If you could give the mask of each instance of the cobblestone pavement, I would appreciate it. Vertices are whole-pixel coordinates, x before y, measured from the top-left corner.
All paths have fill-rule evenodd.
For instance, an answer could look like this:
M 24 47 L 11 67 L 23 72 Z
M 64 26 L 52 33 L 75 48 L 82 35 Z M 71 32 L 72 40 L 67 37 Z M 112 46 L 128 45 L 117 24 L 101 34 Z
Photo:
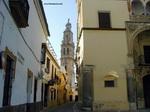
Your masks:
M 59 106 L 52 108 L 46 108 L 41 111 L 42 112 L 75 112 L 73 111 L 73 107 L 75 103 L 76 102 L 68 102 L 70 103 L 66 103 L 60 106 Z
M 82 110 L 81 107 L 82 103 L 80 102 L 68 102 L 70 103 L 66 103 L 60 106 L 59 106 L 52 108 L 46 108 L 41 111 L 42 112 L 92 112 L 87 110 Z M 140 109 L 139 110 L 135 110 L 121 111 L 117 111 L 120 112 L 150 112 L 150 109 Z M 102 112 L 100 111 L 94 111 L 97 112 Z M 106 112 L 110 112 L 112 111 L 108 111 Z
M 91 111 L 86 110 L 88 111 L 83 110 L 85 111 L 83 111 L 81 108 L 82 103 L 80 102 L 76 102 L 74 105 L 74 112 L 91 112 Z M 121 111 L 117 111 L 120 112 L 150 112 L 150 109 L 137 109 L 139 110 L 135 110 Z M 103 112 L 101 111 L 94 111 L 97 112 Z M 104 111 L 107 112 L 112 112 L 110 111 Z

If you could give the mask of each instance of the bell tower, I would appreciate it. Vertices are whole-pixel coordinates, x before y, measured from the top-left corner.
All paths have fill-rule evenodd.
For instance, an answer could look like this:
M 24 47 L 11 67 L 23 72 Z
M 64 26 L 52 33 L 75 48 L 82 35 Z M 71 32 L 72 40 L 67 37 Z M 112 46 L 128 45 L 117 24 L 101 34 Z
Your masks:
M 63 33 L 63 38 L 61 46 L 61 66 L 65 66 L 66 72 L 67 70 L 68 78 L 68 82 L 72 88 L 75 87 L 75 81 L 74 66 L 74 45 L 73 38 L 73 34 L 71 30 L 71 22 L 70 24 L 69 20 L 68 18 L 68 23 L 66 24 L 66 28 L 64 32 Z

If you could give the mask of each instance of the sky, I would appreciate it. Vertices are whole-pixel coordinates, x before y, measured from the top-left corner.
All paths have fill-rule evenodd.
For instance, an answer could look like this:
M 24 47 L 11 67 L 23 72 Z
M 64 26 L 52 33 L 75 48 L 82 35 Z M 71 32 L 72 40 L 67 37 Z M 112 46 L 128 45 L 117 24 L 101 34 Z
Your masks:
M 47 20 L 50 33 L 50 37 L 48 37 L 53 48 L 57 56 L 58 63 L 59 61 L 60 63 L 60 59 L 61 53 L 60 55 L 61 49 L 61 43 L 63 39 L 63 33 L 66 27 L 65 26 L 67 23 L 69 18 L 72 26 L 73 37 L 75 46 L 76 48 L 77 32 L 77 9 L 76 0 L 42 0 L 44 8 L 45 13 Z M 53 3 L 60 3 L 63 5 L 53 5 Z M 49 4 L 51 5 L 46 5 Z

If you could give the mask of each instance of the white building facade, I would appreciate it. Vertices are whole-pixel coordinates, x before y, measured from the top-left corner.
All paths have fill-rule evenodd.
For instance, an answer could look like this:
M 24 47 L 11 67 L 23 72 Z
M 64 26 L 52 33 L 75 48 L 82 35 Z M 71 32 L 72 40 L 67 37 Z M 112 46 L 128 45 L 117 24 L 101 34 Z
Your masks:
M 38 112 L 41 108 L 42 88 L 42 80 L 38 77 L 41 69 L 41 49 L 42 43 L 46 43 L 46 38 L 50 35 L 49 32 L 42 4 L 42 2 L 38 0 L 0 0 L 0 51 L 1 55 L 0 68 L 0 110 L 4 111 L 9 112 L 16 108 L 20 112 L 31 112 L 34 108 L 34 112 Z

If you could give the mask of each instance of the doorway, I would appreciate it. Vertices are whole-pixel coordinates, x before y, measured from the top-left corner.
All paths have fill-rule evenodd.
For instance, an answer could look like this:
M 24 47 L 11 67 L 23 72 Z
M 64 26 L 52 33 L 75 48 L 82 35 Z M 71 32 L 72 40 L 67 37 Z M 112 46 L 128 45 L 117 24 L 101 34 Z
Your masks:
M 34 102 L 36 102 L 36 101 L 37 97 L 36 99 L 37 95 L 37 79 L 35 77 L 34 82 Z
M 42 106 L 41 111 L 43 108 L 43 88 L 44 84 L 42 82 L 41 93 L 41 108 Z
M 72 95 L 70 95 L 70 101 L 72 101 Z
M 31 103 L 31 101 L 32 89 L 33 75 L 32 71 L 28 69 L 27 74 L 27 103 Z
M 3 100 L 3 106 L 9 106 L 11 102 L 11 98 L 12 88 L 12 81 L 14 80 L 12 80 L 14 76 L 13 72 L 14 74 L 13 69 L 14 71 L 13 67 L 14 61 L 8 54 L 7 59 L 6 72 L 4 84 Z
M 150 108 L 150 74 L 143 77 L 143 88 L 144 94 L 145 104 L 145 108 Z
M 78 99 L 78 95 L 75 95 L 75 100 L 77 103 Z
M 48 86 L 49 88 L 48 84 L 45 84 L 44 97 L 44 107 L 47 107 L 48 95 Z

